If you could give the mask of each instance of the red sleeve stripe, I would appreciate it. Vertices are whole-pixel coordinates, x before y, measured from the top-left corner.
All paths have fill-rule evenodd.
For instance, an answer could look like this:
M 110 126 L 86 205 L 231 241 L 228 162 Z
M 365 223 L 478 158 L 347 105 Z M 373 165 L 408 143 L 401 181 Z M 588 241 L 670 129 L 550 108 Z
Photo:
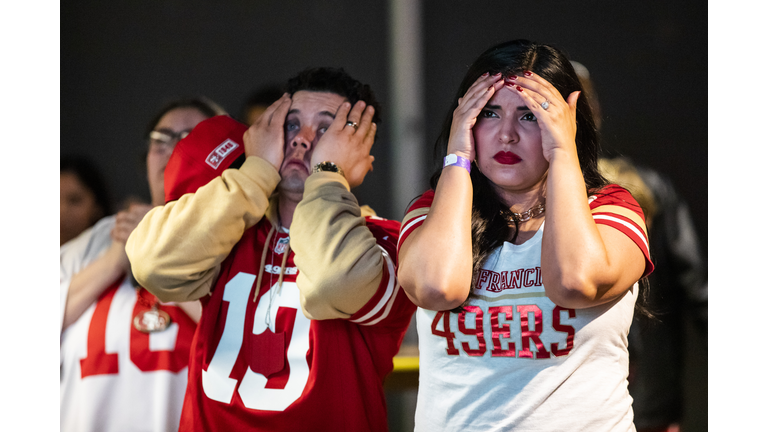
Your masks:
M 408 222 L 402 229 L 399 236 L 397 247 L 398 253 L 402 243 L 414 229 L 421 225 L 428 215 L 425 214 L 414 219 Z
M 649 247 L 648 242 L 643 231 L 638 228 L 635 224 L 615 216 L 606 214 L 596 214 L 592 216 L 596 223 L 608 225 L 618 229 L 626 234 L 634 240 L 643 250 L 644 255 L 649 256 Z M 627 229 L 622 229 L 623 227 Z
M 356 323 L 362 323 L 377 315 L 382 309 L 386 308 L 383 315 L 374 322 L 364 324 L 371 325 L 376 323 L 388 315 L 391 308 L 391 304 L 396 295 L 396 279 L 395 275 L 394 264 L 388 252 L 379 245 L 386 265 L 384 272 L 387 279 L 385 292 L 376 305 L 368 313 L 361 317 L 350 321 Z

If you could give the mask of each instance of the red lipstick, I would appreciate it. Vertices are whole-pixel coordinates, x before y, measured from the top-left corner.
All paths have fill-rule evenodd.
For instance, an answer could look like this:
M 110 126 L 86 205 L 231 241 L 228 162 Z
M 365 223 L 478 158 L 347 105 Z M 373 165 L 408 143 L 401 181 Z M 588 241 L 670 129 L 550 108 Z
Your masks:
M 514 153 L 510 152 L 500 151 L 493 157 L 498 163 L 506 165 L 513 165 L 518 163 L 522 161 L 520 157 Z

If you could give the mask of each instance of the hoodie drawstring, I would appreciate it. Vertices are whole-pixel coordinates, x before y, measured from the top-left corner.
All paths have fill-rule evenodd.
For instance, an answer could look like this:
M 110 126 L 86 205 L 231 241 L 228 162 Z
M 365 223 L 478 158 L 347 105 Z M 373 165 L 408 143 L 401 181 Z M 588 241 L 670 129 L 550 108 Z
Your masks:
M 254 294 L 253 300 L 255 303 L 259 293 L 264 270 L 265 266 L 266 257 L 270 241 L 275 231 L 274 225 L 271 225 L 271 228 L 268 234 L 262 251 L 261 260 L 260 264 L 259 271 L 256 283 L 256 288 Z
M 268 234 L 263 247 L 259 271 L 256 283 L 256 289 L 254 293 L 253 301 L 256 302 L 260 289 L 265 267 L 266 257 L 271 239 L 276 230 L 273 224 Z M 291 254 L 290 241 L 286 246 L 286 248 L 283 254 L 278 281 L 278 290 L 277 295 L 280 292 L 285 273 L 288 256 Z

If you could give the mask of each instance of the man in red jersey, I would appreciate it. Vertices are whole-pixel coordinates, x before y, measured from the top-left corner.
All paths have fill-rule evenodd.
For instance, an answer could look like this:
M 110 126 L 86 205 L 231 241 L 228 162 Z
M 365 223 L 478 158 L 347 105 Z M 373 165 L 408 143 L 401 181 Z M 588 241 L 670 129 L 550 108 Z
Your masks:
M 167 204 L 150 212 L 131 236 L 126 247 L 136 279 L 163 301 L 201 299 L 204 313 L 193 341 L 188 386 L 179 428 L 186 431 L 244 430 L 387 431 L 383 379 L 392 369 L 392 362 L 415 309 L 395 281 L 395 252 L 399 223 L 376 217 L 367 207 L 360 207 L 350 189 L 361 184 L 372 163 L 370 153 L 378 123 L 377 103 L 370 89 L 339 69 L 319 68 L 304 71 L 288 82 L 288 93 L 276 102 L 247 130 L 225 117 L 211 119 L 180 142 L 174 154 L 192 169 L 167 169 L 168 174 L 208 170 L 199 183 L 185 181 L 186 186 L 168 196 L 174 185 L 166 185 Z M 239 168 L 226 170 L 241 144 L 246 158 Z M 196 143 L 205 143 L 204 148 L 189 149 Z

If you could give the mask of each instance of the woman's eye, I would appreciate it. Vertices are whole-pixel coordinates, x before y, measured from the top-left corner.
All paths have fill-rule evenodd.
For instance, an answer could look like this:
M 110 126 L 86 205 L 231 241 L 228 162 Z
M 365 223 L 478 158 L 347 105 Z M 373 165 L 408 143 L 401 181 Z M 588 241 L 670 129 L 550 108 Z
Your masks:
M 487 110 L 482 110 L 479 116 L 481 118 L 493 118 L 498 117 L 495 112 Z
M 298 124 L 294 123 L 286 123 L 285 127 L 286 131 L 294 131 L 298 129 Z
M 528 112 L 530 113 L 526 113 L 521 119 L 525 121 L 537 121 L 536 117 L 532 113 Z
M 328 127 L 327 126 L 323 126 L 323 127 L 318 128 L 318 133 L 323 134 L 327 131 Z

